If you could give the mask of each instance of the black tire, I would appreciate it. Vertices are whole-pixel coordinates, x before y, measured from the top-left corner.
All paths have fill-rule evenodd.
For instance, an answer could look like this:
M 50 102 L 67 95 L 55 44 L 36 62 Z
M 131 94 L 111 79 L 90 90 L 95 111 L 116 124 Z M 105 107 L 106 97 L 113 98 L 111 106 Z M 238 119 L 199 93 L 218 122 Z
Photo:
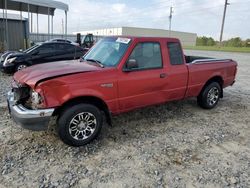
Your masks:
M 16 72 L 28 67 L 28 65 L 24 63 L 21 63 L 17 65 L 16 64 L 15 71 Z
M 102 114 L 100 110 L 95 106 L 90 104 L 86 104 L 82 103 L 84 104 L 80 104 L 72 106 L 67 108 L 59 115 L 57 123 L 58 131 L 59 136 L 63 142 L 71 146 L 82 146 L 89 143 L 98 136 L 102 127 L 103 121 Z M 88 115 L 89 117 L 87 121 L 91 118 L 93 123 L 90 127 L 94 129 L 92 133 L 89 130 L 88 121 L 86 124 L 86 117 L 82 117 L 81 121 L 79 118 L 82 116 L 86 116 Z M 76 131 L 82 132 L 77 136 L 76 136 L 78 132 Z M 84 136 L 89 136 L 85 139 Z M 75 139 L 73 136 L 74 134 L 76 137 Z M 78 122 L 76 124 L 77 118 Z
M 197 102 L 199 106 L 205 109 L 210 109 L 214 108 L 217 104 L 221 96 L 222 89 L 219 83 L 217 82 L 213 82 L 204 87 L 200 94 L 197 98 Z M 210 94 L 214 93 L 213 94 L 213 95 Z

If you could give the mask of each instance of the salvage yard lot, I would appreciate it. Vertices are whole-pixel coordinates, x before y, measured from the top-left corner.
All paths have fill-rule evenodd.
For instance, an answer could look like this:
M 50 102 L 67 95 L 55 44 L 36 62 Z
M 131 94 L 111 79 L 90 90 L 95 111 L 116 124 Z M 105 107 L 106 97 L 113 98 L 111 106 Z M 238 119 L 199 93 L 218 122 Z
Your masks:
M 113 119 L 113 128 L 105 124 L 101 134 L 96 141 L 84 147 L 76 148 L 67 146 L 60 141 L 53 128 L 53 121 L 48 132 L 33 132 L 19 128 L 8 118 L 7 108 L 1 108 L 0 125 L 0 167 L 1 171 L 0 180 L 0 187 L 67 187 L 71 186 L 78 187 L 164 187 L 223 187 L 227 186 L 234 187 L 250 187 L 250 73 L 250 53 L 239 53 L 196 51 L 187 50 L 186 54 L 224 58 L 231 58 L 239 62 L 237 80 L 234 86 L 225 89 L 224 96 L 215 109 L 209 110 L 203 110 L 196 105 L 196 99 L 190 99 L 147 108 L 118 116 Z M 5 94 L 12 78 L 1 73 L 0 78 L 0 102 L 5 102 Z

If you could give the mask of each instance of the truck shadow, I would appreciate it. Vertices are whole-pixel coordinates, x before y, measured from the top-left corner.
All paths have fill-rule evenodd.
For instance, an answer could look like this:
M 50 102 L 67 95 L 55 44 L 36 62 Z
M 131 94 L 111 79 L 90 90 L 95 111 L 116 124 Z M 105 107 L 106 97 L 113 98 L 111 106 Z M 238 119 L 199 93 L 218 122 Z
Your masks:
M 101 142 L 105 141 L 105 139 L 110 139 L 116 142 L 125 142 L 124 138 L 130 141 L 139 136 L 136 134 L 146 134 L 150 132 L 150 130 L 154 129 L 160 126 L 167 128 L 171 123 L 179 120 L 183 118 L 184 119 L 193 117 L 195 115 L 195 111 L 199 111 L 200 109 L 196 103 L 196 99 L 187 99 L 189 100 L 171 102 L 164 104 L 148 107 L 140 109 L 126 113 L 113 117 L 112 122 L 112 127 L 106 123 L 105 124 L 101 133 L 98 139 Z
M 240 111 L 245 110 L 249 107 L 242 101 L 245 101 L 244 96 L 240 96 L 234 97 L 235 93 L 225 92 L 224 97 L 214 109 L 208 110 L 200 108 L 197 104 L 196 98 L 192 98 L 181 101 L 177 101 L 171 102 L 165 104 L 148 107 L 119 115 L 114 117 L 112 121 L 112 127 L 106 124 L 103 129 L 99 138 L 99 140 L 105 144 L 105 139 L 109 138 L 114 141 L 119 143 L 123 143 L 128 140 L 132 140 L 137 137 L 141 134 L 148 134 L 153 131 L 160 134 L 164 130 L 172 131 L 176 128 L 184 126 L 188 123 L 193 127 L 205 124 L 203 125 L 211 123 L 207 121 L 207 117 L 211 116 L 212 117 L 218 116 L 218 114 L 224 114 L 229 112 L 233 110 Z

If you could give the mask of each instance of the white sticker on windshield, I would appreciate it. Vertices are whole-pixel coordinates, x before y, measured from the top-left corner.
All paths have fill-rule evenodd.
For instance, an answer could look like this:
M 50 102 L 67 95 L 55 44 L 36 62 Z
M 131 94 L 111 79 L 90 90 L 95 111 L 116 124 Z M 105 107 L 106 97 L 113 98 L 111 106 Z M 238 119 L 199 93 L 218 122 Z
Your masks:
M 129 43 L 131 39 L 127 38 L 124 38 L 118 37 L 116 41 L 116 42 L 125 43 L 123 44 L 128 44 Z

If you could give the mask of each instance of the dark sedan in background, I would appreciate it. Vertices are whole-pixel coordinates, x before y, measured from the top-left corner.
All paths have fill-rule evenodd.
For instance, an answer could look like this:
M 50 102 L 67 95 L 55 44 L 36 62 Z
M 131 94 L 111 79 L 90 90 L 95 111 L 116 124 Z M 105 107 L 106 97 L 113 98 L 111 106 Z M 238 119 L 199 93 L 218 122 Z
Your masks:
M 22 52 L 7 52 L 1 56 L 0 61 L 0 65 L 1 71 L 5 72 L 6 73 L 13 73 L 29 66 L 42 63 L 46 63 L 64 60 L 68 60 L 77 59 L 81 57 L 85 54 L 87 50 L 82 48 L 79 46 L 72 44 L 71 44 L 64 42 L 46 42 L 38 44 L 37 44 L 26 50 Z

